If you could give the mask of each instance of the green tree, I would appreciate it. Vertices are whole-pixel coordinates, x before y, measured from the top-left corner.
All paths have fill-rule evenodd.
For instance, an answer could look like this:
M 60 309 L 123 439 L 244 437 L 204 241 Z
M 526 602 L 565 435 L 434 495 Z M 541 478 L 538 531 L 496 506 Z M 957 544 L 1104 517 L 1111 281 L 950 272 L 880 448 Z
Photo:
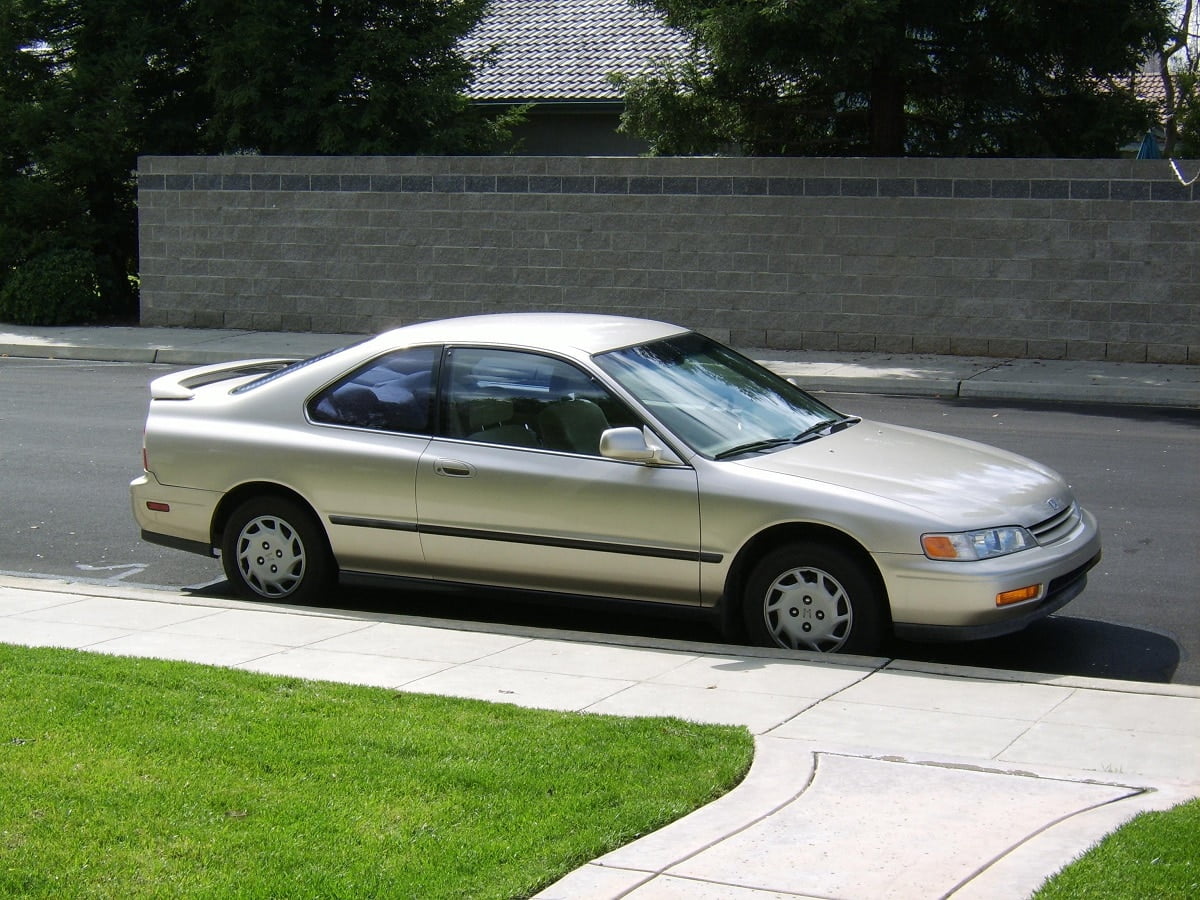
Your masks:
M 1170 155 L 1193 159 L 1200 159 L 1200 67 L 1193 61 L 1187 68 L 1178 70 L 1176 77 L 1177 87 L 1175 118 L 1177 125 L 1178 142 L 1172 149 Z
M 1200 53 L 1197 46 L 1197 35 L 1194 30 L 1194 0 L 1182 0 L 1174 11 L 1174 28 L 1158 54 L 1158 68 L 1164 95 L 1163 111 L 1164 119 L 1164 154 L 1169 157 L 1177 155 L 1188 156 L 1200 155 L 1200 97 L 1198 93 L 1198 76 L 1200 72 Z
M 513 117 L 489 118 L 469 108 L 462 94 L 476 64 L 457 51 L 457 42 L 480 18 L 488 0 L 144 0 L 0 0 L 0 320 L 54 322 L 131 316 L 136 310 L 136 162 L 138 155 L 243 152 L 284 154 L 458 153 L 490 151 L 507 139 Z
M 202 40 L 197 61 L 212 114 L 204 124 L 204 144 L 216 153 L 247 149 L 266 154 L 321 153 L 329 154 L 450 153 L 490 149 L 506 138 L 506 124 L 472 112 L 462 94 L 472 72 L 472 63 L 457 50 L 457 43 L 480 19 L 489 0 L 337 0 L 260 0 L 252 5 L 235 0 L 195 0 L 192 11 Z
M 151 0 L 63 0 L 56 2 L 15 2 L 35 29 L 19 55 L 37 59 L 43 67 L 37 101 L 15 111 L 27 124 L 21 139 L 28 159 L 18 190 L 38 199 L 35 212 L 25 203 L 27 225 L 32 227 L 7 286 L 9 317 L 28 318 L 42 308 L 42 319 L 49 322 L 130 316 L 136 309 L 136 222 L 134 170 L 139 152 L 185 152 L 194 143 L 195 125 L 189 121 L 192 111 L 180 98 L 186 96 L 187 71 L 172 58 L 184 25 L 179 5 Z M 39 297 L 26 296 L 48 281 L 60 287 Z
M 41 165 L 37 149 L 48 141 L 48 108 L 54 83 L 55 64 L 47 47 L 39 45 L 40 23 L 28 5 L 10 0 L 0 0 L 0 318 L 21 319 L 6 315 L 9 298 L 4 290 L 11 274 L 32 259 L 55 249 L 58 229 L 78 211 L 60 193 Z
M 1107 79 L 1135 71 L 1169 28 L 1162 0 L 1065 0 L 1061 2 L 942 0 L 632 0 L 661 12 L 669 24 L 690 34 L 694 45 L 688 60 L 663 63 L 648 76 L 620 79 L 628 108 L 622 128 L 649 141 L 657 153 L 710 153 L 733 147 L 750 154 L 916 156 L 1108 156 L 1149 121 L 1150 110 L 1127 93 L 1107 90 Z

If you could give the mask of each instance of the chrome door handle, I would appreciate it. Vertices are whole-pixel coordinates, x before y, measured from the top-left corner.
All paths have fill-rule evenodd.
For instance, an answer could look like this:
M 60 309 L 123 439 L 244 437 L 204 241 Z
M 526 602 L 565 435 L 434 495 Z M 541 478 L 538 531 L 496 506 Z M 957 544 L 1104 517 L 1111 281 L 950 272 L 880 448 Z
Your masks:
M 451 477 L 472 477 L 475 473 L 474 467 L 467 463 L 461 461 L 449 459 L 437 459 L 434 465 L 435 473 L 442 476 Z

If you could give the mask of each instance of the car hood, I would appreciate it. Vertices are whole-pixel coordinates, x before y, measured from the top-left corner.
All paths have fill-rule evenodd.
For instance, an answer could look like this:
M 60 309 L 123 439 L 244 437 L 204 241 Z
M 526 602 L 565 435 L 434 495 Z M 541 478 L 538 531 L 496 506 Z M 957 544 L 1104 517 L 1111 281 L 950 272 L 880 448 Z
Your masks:
M 1073 502 L 1071 491 L 1061 476 L 1050 469 L 1021 456 L 978 443 L 924 431 L 864 420 L 835 434 L 786 449 L 741 460 L 737 464 L 781 475 L 792 476 L 869 494 L 914 507 L 932 516 L 945 527 L 966 528 L 1007 525 L 1028 526 L 1042 521 Z

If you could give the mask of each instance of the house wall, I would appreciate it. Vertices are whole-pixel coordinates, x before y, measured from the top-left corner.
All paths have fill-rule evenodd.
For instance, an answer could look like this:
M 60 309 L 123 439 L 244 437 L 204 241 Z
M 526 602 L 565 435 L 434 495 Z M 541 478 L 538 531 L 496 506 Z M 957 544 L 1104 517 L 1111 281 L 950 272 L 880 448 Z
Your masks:
M 609 107 L 592 108 L 582 104 L 541 104 L 533 107 L 526 113 L 525 120 L 514 128 L 513 135 L 519 156 L 610 156 L 637 157 L 650 151 L 646 141 L 619 132 L 621 110 L 614 104 Z
M 138 168 L 143 324 L 269 330 L 371 332 L 414 321 L 491 311 L 579 310 L 651 316 L 689 325 L 748 348 L 843 350 L 1200 363 L 1200 187 L 1184 187 L 1165 161 L 495 157 L 285 158 L 234 156 L 194 158 L 143 157 Z

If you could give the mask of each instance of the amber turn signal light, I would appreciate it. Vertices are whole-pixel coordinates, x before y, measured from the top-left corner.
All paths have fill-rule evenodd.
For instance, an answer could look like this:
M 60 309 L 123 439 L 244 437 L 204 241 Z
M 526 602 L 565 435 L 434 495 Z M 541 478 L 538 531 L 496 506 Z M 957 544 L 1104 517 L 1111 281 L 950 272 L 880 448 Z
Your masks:
M 1003 592 L 996 595 L 996 606 L 1004 606 L 1033 599 L 1039 596 L 1042 586 L 1041 584 L 1036 584 L 1019 589 Z

